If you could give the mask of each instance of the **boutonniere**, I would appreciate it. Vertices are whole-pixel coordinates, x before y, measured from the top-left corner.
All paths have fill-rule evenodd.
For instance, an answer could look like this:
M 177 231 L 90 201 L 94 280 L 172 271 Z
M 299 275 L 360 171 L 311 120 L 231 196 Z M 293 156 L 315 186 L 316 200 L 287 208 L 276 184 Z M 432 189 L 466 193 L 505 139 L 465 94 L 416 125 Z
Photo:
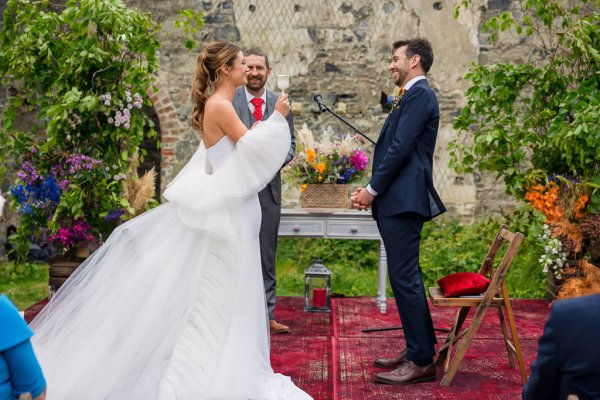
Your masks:
M 395 91 L 394 95 L 390 96 L 388 96 L 387 101 L 387 103 L 391 105 L 391 110 L 390 112 L 395 110 L 398 109 L 400 104 L 401 100 L 406 92 L 406 89 L 402 88 L 397 88 Z

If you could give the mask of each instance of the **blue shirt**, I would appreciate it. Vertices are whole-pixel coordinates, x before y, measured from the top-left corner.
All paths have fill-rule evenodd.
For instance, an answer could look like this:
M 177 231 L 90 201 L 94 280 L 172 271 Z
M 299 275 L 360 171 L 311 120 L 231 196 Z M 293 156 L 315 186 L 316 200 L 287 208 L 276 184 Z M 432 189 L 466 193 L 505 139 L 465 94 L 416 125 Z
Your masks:
M 36 399 L 44 390 L 46 383 L 39 364 L 36 358 L 29 340 L 33 334 L 19 314 L 17 309 L 5 295 L 0 295 L 0 400 L 13 400 L 21 394 L 29 392 Z

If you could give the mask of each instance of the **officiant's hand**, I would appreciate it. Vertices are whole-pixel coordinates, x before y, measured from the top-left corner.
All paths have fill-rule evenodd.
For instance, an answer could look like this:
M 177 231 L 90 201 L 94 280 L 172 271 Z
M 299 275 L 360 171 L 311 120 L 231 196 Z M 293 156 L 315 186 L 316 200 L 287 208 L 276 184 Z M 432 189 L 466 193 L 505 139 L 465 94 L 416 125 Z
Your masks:
M 352 207 L 361 210 L 366 210 L 371 207 L 372 201 L 373 203 L 374 196 L 369 193 L 365 188 L 359 187 L 356 191 L 351 194 L 351 199 Z

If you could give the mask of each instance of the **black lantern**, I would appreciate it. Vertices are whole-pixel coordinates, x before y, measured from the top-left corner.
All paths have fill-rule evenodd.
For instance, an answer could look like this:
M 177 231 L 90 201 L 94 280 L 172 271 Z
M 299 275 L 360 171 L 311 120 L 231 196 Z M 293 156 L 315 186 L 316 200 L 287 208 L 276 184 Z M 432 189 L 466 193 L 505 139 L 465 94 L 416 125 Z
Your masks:
M 321 262 L 320 258 L 316 258 L 311 266 L 305 270 L 305 299 L 304 310 L 308 312 L 330 312 L 331 310 L 330 302 L 331 286 L 331 271 L 326 268 Z

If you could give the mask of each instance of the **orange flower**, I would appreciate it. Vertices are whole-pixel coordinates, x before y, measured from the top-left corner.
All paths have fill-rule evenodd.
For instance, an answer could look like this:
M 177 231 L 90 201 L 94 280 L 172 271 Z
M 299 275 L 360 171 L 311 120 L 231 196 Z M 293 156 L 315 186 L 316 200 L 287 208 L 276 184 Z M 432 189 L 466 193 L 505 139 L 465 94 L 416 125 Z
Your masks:
M 574 207 L 574 213 L 576 217 L 577 218 L 581 219 L 585 217 L 585 211 L 584 213 L 587 204 L 589 200 L 589 194 L 585 193 L 579 196 L 579 197 L 576 201 Z
M 302 193 L 303 192 L 306 190 L 307 186 L 307 184 L 304 184 L 300 185 L 300 189 Z
M 561 208 L 558 204 L 559 196 L 559 187 L 555 182 L 551 182 L 544 186 L 540 184 L 535 184 L 530 187 L 528 192 L 526 192 L 525 197 L 531 204 L 536 209 L 544 213 L 548 222 L 555 222 L 562 216 L 563 212 Z
M 309 163 L 313 161 L 316 155 L 314 150 L 312 149 L 308 149 L 305 151 L 307 158 L 306 157 L 308 163 L 309 161 Z
M 317 165 L 317 169 L 319 172 L 319 174 L 323 174 L 323 173 L 326 168 L 326 163 L 324 162 L 322 162 Z

